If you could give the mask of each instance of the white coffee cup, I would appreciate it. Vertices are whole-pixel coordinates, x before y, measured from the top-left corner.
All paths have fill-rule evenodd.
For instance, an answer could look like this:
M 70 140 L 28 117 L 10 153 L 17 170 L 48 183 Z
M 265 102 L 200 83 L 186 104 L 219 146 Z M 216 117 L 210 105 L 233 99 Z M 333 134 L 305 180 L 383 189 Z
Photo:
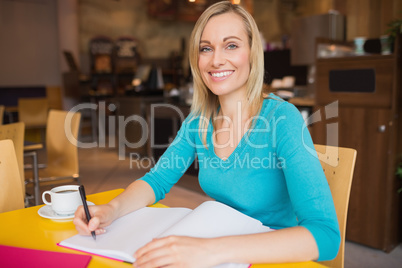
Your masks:
M 43 202 L 47 205 L 50 205 L 52 209 L 56 214 L 63 215 L 69 215 L 75 213 L 76 209 L 82 204 L 82 202 L 79 191 L 79 185 L 65 185 L 63 186 L 56 187 L 48 191 L 43 192 L 42 197 Z M 50 194 L 51 202 L 46 201 L 46 194 Z

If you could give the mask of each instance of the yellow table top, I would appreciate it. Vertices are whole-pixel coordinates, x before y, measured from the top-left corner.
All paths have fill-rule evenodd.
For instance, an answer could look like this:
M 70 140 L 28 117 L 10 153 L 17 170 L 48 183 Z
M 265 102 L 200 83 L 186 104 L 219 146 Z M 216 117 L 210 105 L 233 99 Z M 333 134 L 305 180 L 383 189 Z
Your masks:
M 71 253 L 80 254 L 89 254 L 57 246 L 57 243 L 78 233 L 77 232 L 72 221 L 55 221 L 38 216 L 38 210 L 42 205 L 8 212 L 0 213 L 0 245 L 4 245 L 43 250 Z M 121 262 L 93 255 L 91 261 L 88 267 L 92 268 L 105 267 L 130 267 L 128 264 Z M 123 191 L 123 188 L 90 195 L 86 198 L 97 205 L 104 204 L 108 202 Z M 301 263 L 273 264 L 266 264 L 252 265 L 253 268 L 296 267 L 325 267 L 315 262 L 305 262 Z M 160 203 L 153 205 L 157 207 L 166 207 Z

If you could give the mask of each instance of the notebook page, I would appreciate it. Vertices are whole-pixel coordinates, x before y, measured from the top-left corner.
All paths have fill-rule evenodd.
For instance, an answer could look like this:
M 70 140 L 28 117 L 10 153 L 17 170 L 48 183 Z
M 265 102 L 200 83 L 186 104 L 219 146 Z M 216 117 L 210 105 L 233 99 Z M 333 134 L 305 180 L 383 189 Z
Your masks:
M 269 227 L 263 226 L 261 222 L 238 211 L 226 205 L 216 201 L 206 201 L 191 212 L 173 226 L 161 234 L 159 237 L 162 237 L 170 235 L 179 235 L 205 238 L 209 238 L 223 236 L 248 234 L 272 231 Z M 249 264 L 235 263 L 226 263 L 213 267 L 216 268 L 245 268 L 249 267 Z
M 106 233 L 97 236 L 96 241 L 90 236 L 76 235 L 61 242 L 59 245 L 112 258 L 132 262 L 136 261 L 132 255 L 143 246 L 186 215 L 191 212 L 191 209 L 183 208 L 158 208 L 146 207 L 126 215 L 114 221 L 110 226 L 106 227 Z
M 223 236 L 257 233 L 271 231 L 270 227 L 263 226 L 261 222 L 238 211 L 222 203 L 215 201 L 206 201 L 191 212 L 173 226 L 162 233 L 159 237 L 162 237 L 170 235 L 178 235 L 208 238 Z

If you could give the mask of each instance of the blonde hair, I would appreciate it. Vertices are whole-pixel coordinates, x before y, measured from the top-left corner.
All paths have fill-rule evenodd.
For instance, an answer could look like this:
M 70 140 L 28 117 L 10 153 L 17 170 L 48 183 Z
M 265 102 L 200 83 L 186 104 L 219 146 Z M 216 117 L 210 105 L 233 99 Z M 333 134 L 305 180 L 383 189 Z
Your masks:
M 202 34 L 207 23 L 212 17 L 227 13 L 232 13 L 236 14 L 242 18 L 248 36 L 248 40 L 250 48 L 250 73 L 246 84 L 247 98 L 250 109 L 250 115 L 255 116 L 260 111 L 263 100 L 262 94 L 264 77 L 264 61 L 262 44 L 260 38 L 260 34 L 257 26 L 252 16 L 245 10 L 241 6 L 232 4 L 228 1 L 223 1 L 214 4 L 204 11 L 196 23 L 191 35 L 189 47 L 189 57 L 190 65 L 193 77 L 194 87 L 194 92 L 191 110 L 193 115 L 200 117 L 200 133 L 203 133 L 202 141 L 206 147 L 206 134 L 210 119 L 216 116 L 219 105 L 218 97 L 209 90 L 203 81 L 201 75 L 198 65 L 200 49 L 200 42 Z

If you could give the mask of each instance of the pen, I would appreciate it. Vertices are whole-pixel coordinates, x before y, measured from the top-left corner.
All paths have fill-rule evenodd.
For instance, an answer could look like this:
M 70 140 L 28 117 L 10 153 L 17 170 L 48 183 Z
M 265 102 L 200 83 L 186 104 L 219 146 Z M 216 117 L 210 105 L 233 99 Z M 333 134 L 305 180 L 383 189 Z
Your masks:
M 88 222 L 88 224 L 91 218 L 88 207 L 86 200 L 86 196 L 84 187 L 85 186 L 81 185 L 79 186 L 79 190 L 82 201 L 86 216 Z M 91 231 L 91 234 L 94 239 L 95 241 L 96 239 L 95 231 Z

